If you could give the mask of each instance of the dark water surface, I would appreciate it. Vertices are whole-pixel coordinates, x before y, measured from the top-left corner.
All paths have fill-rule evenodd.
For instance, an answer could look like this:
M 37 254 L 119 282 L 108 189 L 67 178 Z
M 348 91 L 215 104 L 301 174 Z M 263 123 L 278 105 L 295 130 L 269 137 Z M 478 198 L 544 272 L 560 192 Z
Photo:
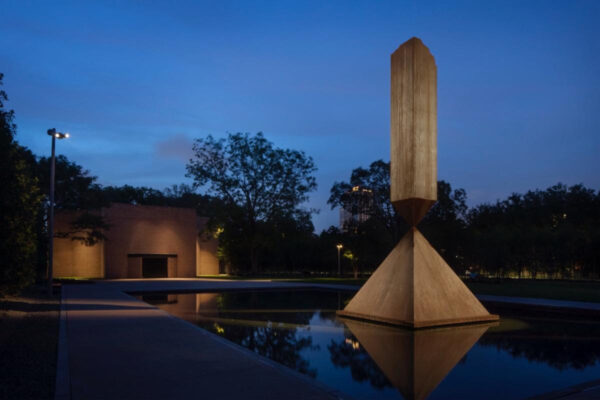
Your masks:
M 336 317 L 335 310 L 342 309 L 354 294 L 349 292 L 292 290 L 158 295 L 139 296 L 144 300 L 166 311 L 311 377 L 355 398 L 399 399 L 425 398 L 438 399 L 520 399 L 600 378 L 600 322 L 536 317 L 502 316 L 500 323 L 415 331 L 372 324 Z

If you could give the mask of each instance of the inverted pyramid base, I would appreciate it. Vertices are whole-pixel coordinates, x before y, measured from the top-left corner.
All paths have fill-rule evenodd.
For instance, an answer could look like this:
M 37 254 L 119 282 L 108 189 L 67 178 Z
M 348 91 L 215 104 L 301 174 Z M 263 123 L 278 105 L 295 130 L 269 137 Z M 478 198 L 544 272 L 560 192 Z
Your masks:
M 413 227 L 401 240 L 344 309 L 336 313 L 341 316 L 392 325 L 402 326 L 414 329 L 495 321 L 500 318 L 496 315 L 490 314 L 417 229 Z

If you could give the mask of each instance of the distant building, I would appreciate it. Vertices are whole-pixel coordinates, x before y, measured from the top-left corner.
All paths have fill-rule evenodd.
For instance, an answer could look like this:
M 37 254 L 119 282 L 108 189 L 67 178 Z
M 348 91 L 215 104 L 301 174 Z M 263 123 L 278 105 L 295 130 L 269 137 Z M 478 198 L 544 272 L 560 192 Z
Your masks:
M 208 218 L 197 217 L 195 209 L 157 206 L 148 206 L 114 203 L 110 206 L 99 211 L 111 228 L 104 232 L 106 239 L 92 246 L 87 246 L 79 241 L 68 238 L 54 238 L 54 277 L 117 278 L 192 277 L 202 275 L 219 273 L 219 263 L 217 257 L 217 239 L 201 235 Z M 69 231 L 69 224 L 77 216 L 76 212 L 65 211 L 56 213 L 55 232 Z
M 359 186 L 355 186 L 343 195 L 342 202 L 343 205 L 340 209 L 340 218 L 339 227 L 341 231 L 346 232 L 352 229 L 356 229 L 358 225 L 368 220 L 370 217 L 373 205 L 373 194 L 371 189 L 366 188 Z

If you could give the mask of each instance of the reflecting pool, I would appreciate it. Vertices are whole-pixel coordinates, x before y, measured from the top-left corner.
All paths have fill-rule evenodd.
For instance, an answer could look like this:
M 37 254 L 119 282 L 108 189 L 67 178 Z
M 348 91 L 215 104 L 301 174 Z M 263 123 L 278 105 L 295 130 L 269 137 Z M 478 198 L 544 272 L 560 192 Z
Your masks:
M 533 316 L 503 315 L 499 323 L 413 331 L 337 317 L 335 311 L 343 308 L 353 295 L 350 291 L 256 291 L 184 294 L 155 294 L 138 297 L 177 316 L 282 364 L 294 369 L 355 398 L 400 399 L 476 399 L 502 399 L 525 398 L 600 378 L 600 323 L 596 321 L 553 319 Z

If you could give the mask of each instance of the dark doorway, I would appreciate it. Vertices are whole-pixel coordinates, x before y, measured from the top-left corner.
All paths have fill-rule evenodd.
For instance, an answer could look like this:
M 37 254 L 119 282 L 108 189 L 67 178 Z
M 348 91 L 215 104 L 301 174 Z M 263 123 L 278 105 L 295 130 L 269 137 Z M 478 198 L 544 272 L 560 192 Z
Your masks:
M 167 257 L 142 257 L 142 274 L 143 278 L 168 278 L 168 261 Z
M 150 294 L 141 296 L 142 300 L 143 301 L 149 304 L 154 305 L 177 304 L 177 295 L 162 294 Z

